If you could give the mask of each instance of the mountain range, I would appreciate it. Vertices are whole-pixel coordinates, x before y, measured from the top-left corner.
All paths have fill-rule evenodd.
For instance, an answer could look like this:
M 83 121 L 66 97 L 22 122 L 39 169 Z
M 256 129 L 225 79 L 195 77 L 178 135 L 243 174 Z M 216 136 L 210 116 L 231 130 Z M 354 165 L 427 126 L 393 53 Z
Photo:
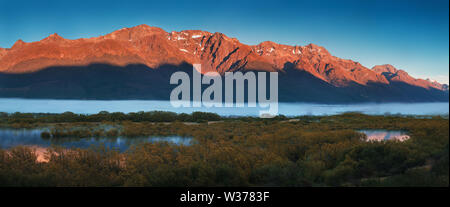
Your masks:
M 0 48 L 0 97 L 47 98 L 82 99 L 152 99 L 165 100 L 169 98 L 170 91 L 174 86 L 169 84 L 170 73 L 179 70 L 190 71 L 193 64 L 202 64 L 202 73 L 213 71 L 222 74 L 233 71 L 268 71 L 279 72 L 279 101 L 331 103 L 369 102 L 422 102 L 449 101 L 448 85 L 429 80 L 417 79 L 409 75 L 406 71 L 398 69 L 388 64 L 376 66 L 370 69 L 357 62 L 333 56 L 323 47 L 313 44 L 302 46 L 290 46 L 268 41 L 255 45 L 247 45 L 221 33 L 213 33 L 197 30 L 186 30 L 178 32 L 167 32 L 159 28 L 145 25 L 141 25 L 129 28 L 124 28 L 102 36 L 72 40 L 53 34 L 39 41 L 29 43 L 19 40 L 10 48 Z

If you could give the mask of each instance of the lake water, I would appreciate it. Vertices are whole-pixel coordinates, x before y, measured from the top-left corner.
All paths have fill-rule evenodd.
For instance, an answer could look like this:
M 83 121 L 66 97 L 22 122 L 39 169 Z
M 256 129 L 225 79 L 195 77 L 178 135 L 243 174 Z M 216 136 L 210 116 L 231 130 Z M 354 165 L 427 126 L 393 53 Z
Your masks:
M 141 143 L 152 143 L 165 141 L 179 145 L 190 145 L 192 138 L 175 136 L 161 137 L 139 137 L 127 138 L 123 137 L 111 138 L 51 138 L 47 139 L 41 138 L 41 133 L 47 130 L 41 129 L 0 129 L 0 148 L 6 149 L 17 146 L 22 145 L 42 148 L 46 148 L 55 145 L 61 146 L 67 148 L 88 148 L 92 146 L 104 146 L 110 149 L 116 149 L 123 152 L 133 145 Z
M 188 107 L 190 108 L 176 108 L 172 107 L 169 101 L 122 100 L 108 101 L 86 100 L 62 100 L 30 99 L 0 98 L 0 112 L 6 112 L 11 113 L 16 112 L 39 113 L 62 113 L 68 111 L 84 114 L 92 114 L 102 111 L 130 113 L 128 112 L 149 111 L 157 110 L 164 111 L 170 111 L 180 113 L 191 113 L 195 111 L 213 112 L 223 116 L 258 116 L 259 112 L 262 108 L 255 107 L 233 108 L 219 108 L 215 107 L 209 108 L 204 107 L 200 108 Z M 307 115 L 332 115 L 347 112 L 359 112 L 371 115 L 396 114 L 411 115 L 448 115 L 449 111 L 449 102 L 444 103 L 391 103 L 377 104 L 373 103 L 361 104 L 332 105 L 328 104 L 294 103 L 279 103 L 279 114 L 288 116 Z
M 376 141 L 395 140 L 404 141 L 410 138 L 410 136 L 405 131 L 391 130 L 358 130 L 358 132 L 364 133 L 367 137 L 367 141 Z

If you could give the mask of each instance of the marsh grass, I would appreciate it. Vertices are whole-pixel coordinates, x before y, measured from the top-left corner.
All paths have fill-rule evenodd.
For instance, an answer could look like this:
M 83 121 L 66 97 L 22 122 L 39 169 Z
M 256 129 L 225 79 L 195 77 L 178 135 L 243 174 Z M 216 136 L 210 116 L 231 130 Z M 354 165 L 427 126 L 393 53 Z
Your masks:
M 177 135 L 194 137 L 195 143 L 189 146 L 179 146 L 165 142 L 140 144 L 123 153 L 99 147 L 97 148 L 68 150 L 48 148 L 51 152 L 47 163 L 38 163 L 32 149 L 21 147 L 0 151 L 0 185 L 5 186 L 448 186 L 449 140 L 449 120 L 444 117 L 371 116 L 354 113 L 341 114 L 343 115 L 315 117 L 308 116 L 271 119 L 261 119 L 249 117 L 233 118 L 220 118 L 220 122 L 189 124 L 192 123 L 178 120 L 166 122 L 119 120 L 121 121 L 99 120 L 92 122 L 39 122 L 44 116 L 30 122 L 34 124 L 51 128 L 50 136 L 55 137 L 121 136 L 126 137 Z M 408 131 L 411 138 L 403 142 L 393 141 L 369 142 L 363 141 L 363 135 L 355 130 L 362 129 L 383 129 Z M 5 121 L 6 125 L 16 123 Z

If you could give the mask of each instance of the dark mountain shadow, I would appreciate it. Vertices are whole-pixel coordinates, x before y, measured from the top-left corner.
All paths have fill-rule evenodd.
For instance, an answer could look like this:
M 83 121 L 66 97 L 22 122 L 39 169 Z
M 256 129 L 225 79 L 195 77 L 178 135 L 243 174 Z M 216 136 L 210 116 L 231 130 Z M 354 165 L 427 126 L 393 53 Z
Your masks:
M 16 74 L 0 73 L 0 97 L 19 98 L 75 99 L 118 100 L 136 99 L 149 100 L 169 100 L 172 89 L 178 86 L 169 84 L 170 76 L 177 71 L 187 72 L 192 78 L 192 65 L 184 63 L 179 65 L 163 65 L 157 68 L 150 68 L 145 65 L 128 65 L 123 67 L 106 64 L 93 64 L 86 66 L 58 66 L 46 68 L 32 73 Z M 435 89 L 427 89 L 400 82 L 393 82 L 389 84 L 370 83 L 366 85 L 360 85 L 356 83 L 351 83 L 345 87 L 336 87 L 304 71 L 292 68 L 292 65 L 287 65 L 278 75 L 279 101 L 284 102 L 342 103 L 375 102 L 449 102 L 449 93 Z M 209 85 L 203 85 L 203 89 Z M 266 88 L 269 89 L 269 83 Z
M 283 72 L 279 73 L 279 100 L 285 100 L 291 102 L 303 101 L 306 102 L 331 103 L 358 102 L 365 101 L 356 94 L 349 93 L 324 81 L 305 71 L 296 69 L 289 68 L 285 68 Z
M 128 65 L 123 67 L 106 64 L 93 64 L 86 66 L 70 66 L 50 67 L 33 73 L 17 74 L 4 74 L 0 73 L 0 97 L 44 98 L 61 99 L 141 99 L 164 100 L 169 99 L 170 92 L 174 86 L 169 84 L 170 77 L 173 72 L 182 71 L 192 73 L 192 66 L 185 63 L 180 65 L 163 65 L 157 68 L 150 68 L 145 65 Z
M 380 103 L 385 102 L 449 102 L 449 96 L 448 91 L 443 91 L 435 89 L 427 89 L 411 85 L 401 82 L 392 82 L 391 84 L 371 83 L 363 85 L 353 82 L 344 87 L 336 87 L 320 79 L 305 71 L 296 69 L 286 66 L 283 72 L 279 73 L 279 94 L 280 100 L 295 102 L 302 101 L 306 102 L 329 103 L 347 103 L 370 102 Z

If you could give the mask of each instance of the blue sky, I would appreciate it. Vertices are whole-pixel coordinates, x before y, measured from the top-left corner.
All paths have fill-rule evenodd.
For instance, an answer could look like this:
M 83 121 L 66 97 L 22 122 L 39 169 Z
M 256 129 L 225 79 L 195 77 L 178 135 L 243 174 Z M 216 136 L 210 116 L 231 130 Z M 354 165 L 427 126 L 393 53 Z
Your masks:
M 313 43 L 323 46 L 336 56 L 357 61 L 370 68 L 375 65 L 388 63 L 405 70 L 415 77 L 429 77 L 448 84 L 449 68 L 449 0 L 350 0 L 332 1 L 328 0 L 306 1 L 299 0 L 295 1 L 236 1 L 232 0 L 186 1 L 132 1 L 88 1 L 84 0 L 46 1 L 0 0 L 0 47 L 11 47 L 18 38 L 28 42 L 37 41 L 53 33 L 57 33 L 66 38 L 72 39 L 102 35 L 124 27 L 130 27 L 141 24 L 160 27 L 168 32 L 189 29 L 197 29 L 224 33 L 229 36 L 238 38 L 242 43 L 253 44 L 268 40 L 284 44 L 303 45 Z

